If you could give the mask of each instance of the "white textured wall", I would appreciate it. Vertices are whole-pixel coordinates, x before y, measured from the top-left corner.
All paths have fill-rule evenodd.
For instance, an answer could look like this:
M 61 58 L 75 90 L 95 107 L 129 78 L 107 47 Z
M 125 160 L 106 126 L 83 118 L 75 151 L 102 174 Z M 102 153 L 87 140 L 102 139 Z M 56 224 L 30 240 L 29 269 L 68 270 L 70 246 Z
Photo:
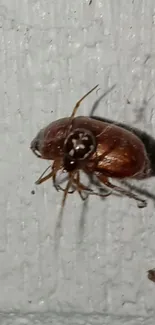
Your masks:
M 148 200 L 148 207 L 140 211 L 133 200 L 112 196 L 103 201 L 95 197 L 89 199 L 88 209 L 85 214 L 84 225 L 80 227 L 82 203 L 78 195 L 69 196 L 65 207 L 59 253 L 55 252 L 54 239 L 55 227 L 61 200 L 61 193 L 57 193 L 53 188 L 50 181 L 35 189 L 34 183 L 48 163 L 38 159 L 29 151 L 29 144 L 39 129 L 51 121 L 70 114 L 75 102 L 87 91 L 98 83 L 101 89 L 86 99 L 80 109 L 80 114 L 88 114 L 94 102 L 103 92 L 116 83 L 116 87 L 100 104 L 95 114 L 123 121 L 143 129 L 155 137 L 154 125 L 155 121 L 154 113 L 155 101 L 154 93 L 155 79 L 155 0 L 99 0 L 94 0 L 89 7 L 87 0 L 0 0 L 0 7 L 0 167 L 0 324 L 33 325 L 59 324 L 146 325 L 153 325 L 155 320 L 155 284 L 148 280 L 146 271 L 155 266 L 155 222 L 154 201 Z M 155 188 L 155 178 L 139 184 L 154 194 Z M 35 195 L 30 194 L 32 189 L 36 191 Z M 144 109 L 139 111 L 145 101 Z M 127 98 L 131 103 L 127 105 Z

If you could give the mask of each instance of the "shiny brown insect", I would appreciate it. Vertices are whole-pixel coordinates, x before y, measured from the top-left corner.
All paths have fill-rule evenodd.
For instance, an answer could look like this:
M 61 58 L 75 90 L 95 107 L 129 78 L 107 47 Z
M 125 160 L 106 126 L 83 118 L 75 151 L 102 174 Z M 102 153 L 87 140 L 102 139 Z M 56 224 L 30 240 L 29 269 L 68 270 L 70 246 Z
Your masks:
M 94 90 L 99 86 L 97 85 L 81 98 L 76 104 L 70 117 L 63 118 L 55 121 L 39 131 L 39 132 L 31 143 L 31 148 L 35 155 L 43 159 L 52 160 L 51 172 L 44 177 L 45 171 L 37 181 L 36 184 L 40 184 L 52 177 L 55 188 L 64 190 L 56 184 L 56 176 L 58 171 L 67 172 L 69 177 L 68 183 L 64 191 L 62 206 L 63 207 L 68 193 L 71 193 L 69 189 L 73 188 L 73 193 L 76 189 L 81 197 L 84 192 L 90 195 L 108 196 L 112 193 L 103 194 L 97 193 L 80 182 L 80 175 L 79 171 L 81 170 L 87 174 L 96 176 L 98 180 L 109 188 L 115 191 L 134 199 L 140 203 L 142 207 L 146 206 L 146 201 L 139 197 L 135 194 L 111 183 L 108 178 L 123 179 L 127 178 L 140 179 L 148 177 L 150 173 L 150 165 L 144 145 L 140 139 L 130 131 L 128 131 L 121 127 L 84 116 L 74 117 L 82 101 Z

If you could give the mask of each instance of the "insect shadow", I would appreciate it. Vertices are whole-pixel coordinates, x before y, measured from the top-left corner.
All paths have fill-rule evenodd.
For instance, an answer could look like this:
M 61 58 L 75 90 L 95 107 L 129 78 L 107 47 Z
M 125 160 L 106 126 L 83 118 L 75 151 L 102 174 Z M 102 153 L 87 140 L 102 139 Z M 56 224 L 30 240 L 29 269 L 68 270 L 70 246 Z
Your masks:
M 93 115 L 99 104 L 102 99 L 110 92 L 115 88 L 115 85 L 114 85 L 110 88 L 102 95 L 97 99 L 92 107 L 91 111 L 89 115 L 92 119 L 98 120 L 100 121 L 109 123 L 114 124 L 127 130 L 132 132 L 137 136 L 138 136 L 143 143 L 145 147 L 148 157 L 150 161 L 151 171 L 151 175 L 149 175 L 149 178 L 155 176 L 155 139 L 144 131 L 143 131 L 139 129 L 121 122 L 117 122 L 113 120 L 104 117 L 100 117 L 96 115 Z M 120 180 L 120 183 L 124 184 L 126 186 L 130 189 L 148 198 L 153 200 L 155 203 L 155 195 L 148 191 L 144 189 L 140 188 L 135 185 L 130 184 L 128 181 L 124 180 Z M 83 204 L 82 209 L 80 221 L 80 233 L 82 228 L 84 231 L 85 217 L 88 207 L 88 200 L 85 200 Z M 90 183 L 93 185 L 94 181 L 91 176 Z M 95 183 L 95 185 L 97 185 L 100 191 L 100 184 Z M 107 198 L 103 198 L 104 200 Z

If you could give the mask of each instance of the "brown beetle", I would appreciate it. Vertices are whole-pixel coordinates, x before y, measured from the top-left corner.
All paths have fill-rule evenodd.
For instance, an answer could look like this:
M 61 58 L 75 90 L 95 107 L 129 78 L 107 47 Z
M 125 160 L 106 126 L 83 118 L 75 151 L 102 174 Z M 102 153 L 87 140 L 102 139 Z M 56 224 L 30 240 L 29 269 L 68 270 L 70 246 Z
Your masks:
M 95 175 L 99 181 L 115 191 L 141 202 L 141 207 L 146 205 L 146 201 L 140 198 L 135 194 L 111 183 L 108 178 L 123 179 L 127 178 L 142 179 L 150 176 L 150 163 L 144 145 L 140 139 L 130 131 L 116 125 L 104 122 L 85 116 L 74 117 L 82 101 L 94 90 L 99 86 L 97 85 L 81 98 L 76 104 L 70 117 L 60 119 L 51 123 L 46 127 L 40 130 L 39 132 L 31 143 L 31 150 L 40 158 L 54 161 L 49 174 L 43 177 L 45 171 L 37 181 L 36 184 L 40 184 L 50 178 L 52 178 L 55 187 L 64 190 L 56 184 L 56 175 L 58 171 L 68 172 L 69 180 L 65 189 L 63 198 L 62 207 L 64 206 L 65 200 L 70 188 L 74 188 L 73 193 L 76 189 L 82 198 L 83 191 L 93 195 L 106 196 L 112 193 L 100 194 L 85 186 L 80 181 L 80 176 L 79 171 L 81 170 L 88 175 Z

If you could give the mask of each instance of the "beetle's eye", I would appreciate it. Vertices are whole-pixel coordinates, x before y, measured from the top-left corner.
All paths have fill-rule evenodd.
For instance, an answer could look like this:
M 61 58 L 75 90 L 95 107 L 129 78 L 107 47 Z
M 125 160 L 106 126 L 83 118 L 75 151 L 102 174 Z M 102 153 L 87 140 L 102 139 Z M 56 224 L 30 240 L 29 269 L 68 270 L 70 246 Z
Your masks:
M 81 160 L 85 159 L 89 156 L 94 152 L 96 147 L 95 140 L 95 139 L 92 133 L 88 132 L 87 130 L 81 129 L 76 129 L 76 130 L 70 133 L 65 142 L 64 149 L 65 154 L 67 154 L 70 158 L 72 160 Z

